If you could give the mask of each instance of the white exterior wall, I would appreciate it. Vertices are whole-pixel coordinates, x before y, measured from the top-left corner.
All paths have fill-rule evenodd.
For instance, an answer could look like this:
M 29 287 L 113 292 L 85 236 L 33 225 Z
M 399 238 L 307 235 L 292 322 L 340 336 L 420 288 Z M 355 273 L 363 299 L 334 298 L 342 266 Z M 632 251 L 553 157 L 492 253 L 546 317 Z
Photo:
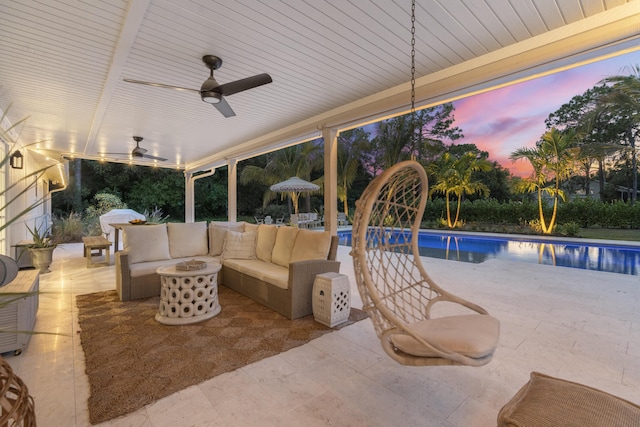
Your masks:
M 14 169 L 7 163 L 2 171 L 0 184 L 4 190 L 14 183 L 18 183 L 15 187 L 8 191 L 0 201 L 4 205 L 17 196 L 6 209 L 1 212 L 0 223 L 5 224 L 20 215 L 20 218 L 0 232 L 0 252 L 5 255 L 14 256 L 10 246 L 22 240 L 31 238 L 26 226 L 42 228 L 51 226 L 51 196 L 48 190 L 48 178 L 41 174 L 30 176 L 33 172 L 37 171 L 42 167 L 26 149 L 20 150 L 24 157 L 24 169 Z M 2 149 L 7 150 L 4 145 Z

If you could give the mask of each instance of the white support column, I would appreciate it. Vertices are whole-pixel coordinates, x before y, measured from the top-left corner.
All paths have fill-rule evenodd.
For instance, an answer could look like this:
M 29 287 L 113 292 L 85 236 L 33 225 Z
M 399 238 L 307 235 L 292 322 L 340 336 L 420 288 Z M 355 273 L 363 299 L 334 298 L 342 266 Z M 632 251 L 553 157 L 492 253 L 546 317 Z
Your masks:
M 195 222 L 195 212 L 194 205 L 195 201 L 194 192 L 194 186 L 193 173 L 184 171 L 185 181 L 185 222 L 190 223 Z
M 207 172 L 201 173 L 197 175 L 194 175 L 193 172 L 185 172 L 185 222 L 195 222 L 195 181 L 202 178 L 208 177 L 214 174 L 216 169 L 212 168 Z
M 324 141 L 324 203 L 325 225 L 325 230 L 331 232 L 331 235 L 337 235 L 337 150 L 338 146 L 337 137 L 338 133 L 337 129 L 333 129 L 323 128 L 322 133 Z
M 228 221 L 234 222 L 237 221 L 237 159 L 229 159 L 228 162 Z

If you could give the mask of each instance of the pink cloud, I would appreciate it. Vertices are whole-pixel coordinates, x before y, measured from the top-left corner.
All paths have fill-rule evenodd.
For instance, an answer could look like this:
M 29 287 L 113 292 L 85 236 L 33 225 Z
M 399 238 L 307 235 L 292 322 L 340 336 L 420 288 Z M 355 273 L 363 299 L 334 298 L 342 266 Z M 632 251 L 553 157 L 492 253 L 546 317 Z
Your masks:
M 583 93 L 605 77 L 625 73 L 623 67 L 640 62 L 640 53 L 636 52 L 607 60 L 481 94 L 454 102 L 455 110 L 455 125 L 461 128 L 465 137 L 456 143 L 473 143 L 483 150 L 489 152 L 490 160 L 498 161 L 502 166 L 509 169 L 513 175 L 528 176 L 532 170 L 524 160 L 514 163 L 509 159 L 511 153 L 520 147 L 533 147 L 546 130 L 545 119 L 562 105 L 570 101 L 572 97 Z

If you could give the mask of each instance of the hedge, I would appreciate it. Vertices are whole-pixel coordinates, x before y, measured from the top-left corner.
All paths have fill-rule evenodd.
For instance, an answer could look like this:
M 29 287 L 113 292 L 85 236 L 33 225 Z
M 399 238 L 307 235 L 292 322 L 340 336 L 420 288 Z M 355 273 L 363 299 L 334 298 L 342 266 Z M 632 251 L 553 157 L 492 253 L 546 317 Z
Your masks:
M 572 200 L 566 203 L 561 202 L 558 207 L 556 224 L 564 224 L 574 222 L 585 228 L 597 226 L 607 228 L 640 228 L 640 203 L 632 204 L 621 201 L 616 201 L 609 203 L 604 203 L 594 199 L 587 198 Z M 538 204 L 530 201 L 520 202 L 512 201 L 501 203 L 494 199 L 480 199 L 472 202 L 464 200 L 461 206 L 460 219 L 464 222 L 475 222 L 495 224 L 509 224 L 520 225 L 539 219 Z M 446 218 L 445 201 L 440 198 L 430 200 L 427 204 L 423 221 L 436 221 L 442 218 Z M 549 220 L 552 214 L 552 206 L 549 202 L 544 208 L 545 218 Z M 456 204 L 453 200 L 451 204 L 452 216 L 455 215 Z

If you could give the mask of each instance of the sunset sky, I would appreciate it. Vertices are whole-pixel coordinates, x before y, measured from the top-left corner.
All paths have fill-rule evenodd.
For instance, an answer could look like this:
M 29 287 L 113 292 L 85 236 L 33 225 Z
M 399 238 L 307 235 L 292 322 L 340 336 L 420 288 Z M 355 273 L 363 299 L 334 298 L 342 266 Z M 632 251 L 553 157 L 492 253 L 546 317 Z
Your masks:
M 514 163 L 509 158 L 510 154 L 518 148 L 535 146 L 536 142 L 545 131 L 545 119 L 575 95 L 579 95 L 595 85 L 602 79 L 613 75 L 628 74 L 623 67 L 640 64 L 640 51 L 632 53 L 566 71 L 460 100 L 454 102 L 455 125 L 462 129 L 464 137 L 455 143 L 472 143 L 478 146 L 481 150 L 488 151 L 490 160 L 497 161 L 515 175 L 526 176 L 531 172 L 527 161 L 521 160 Z

